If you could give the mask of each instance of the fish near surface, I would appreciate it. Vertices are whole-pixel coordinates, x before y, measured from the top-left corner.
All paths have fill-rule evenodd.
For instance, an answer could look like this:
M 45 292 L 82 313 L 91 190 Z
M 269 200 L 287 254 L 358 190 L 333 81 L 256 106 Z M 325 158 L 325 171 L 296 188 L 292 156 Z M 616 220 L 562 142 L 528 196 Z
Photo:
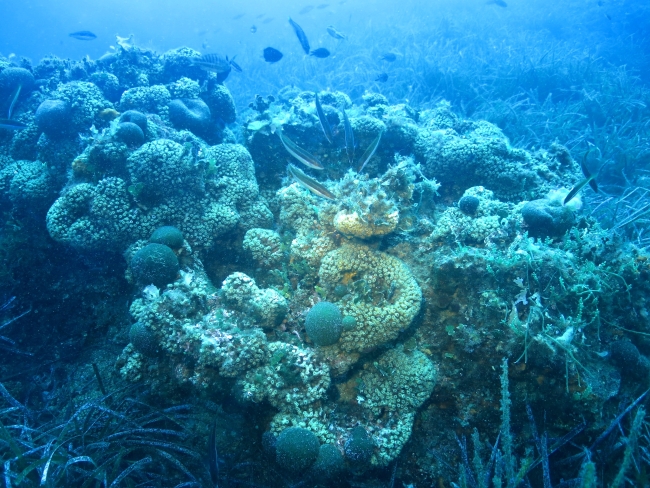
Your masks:
M 250 29 L 250 32 L 254 34 L 255 33 L 257 32 L 257 27 L 254 25 L 252 25 Z
M 329 56 L 330 54 L 329 50 L 325 48 L 319 48 L 311 51 L 310 56 L 313 56 L 319 58 L 325 58 Z
M 78 31 L 69 34 L 69 37 L 75 38 L 75 39 L 88 41 L 89 40 L 93 40 L 97 38 L 97 36 L 93 33 L 89 31 Z
M 323 185 L 316 180 L 308 176 L 302 170 L 292 165 L 288 165 L 288 171 L 291 177 L 298 183 L 316 195 L 326 199 L 334 201 L 336 200 L 336 196 L 332 193 Z
M 299 11 L 299 14 L 305 14 L 310 12 L 314 7 L 310 5 L 306 6 Z
M 271 47 L 268 47 L 264 49 L 263 54 L 265 61 L 271 63 L 275 63 L 281 60 L 283 56 L 283 55 L 280 51 L 276 49 Z
M 310 47 L 309 42 L 306 35 L 301 27 L 296 22 L 289 18 L 289 23 L 291 24 L 305 54 L 310 54 Z

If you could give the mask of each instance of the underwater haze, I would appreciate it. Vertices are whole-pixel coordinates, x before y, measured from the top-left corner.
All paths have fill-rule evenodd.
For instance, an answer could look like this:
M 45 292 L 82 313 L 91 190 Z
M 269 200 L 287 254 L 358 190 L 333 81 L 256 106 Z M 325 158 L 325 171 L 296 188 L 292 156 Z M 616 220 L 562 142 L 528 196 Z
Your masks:
M 650 340 L 650 4 L 636 0 L 396 0 L 241 1 L 25 1 L 0 5 L 0 401 L 0 486 L 11 487 L 438 487 L 650 487 Z

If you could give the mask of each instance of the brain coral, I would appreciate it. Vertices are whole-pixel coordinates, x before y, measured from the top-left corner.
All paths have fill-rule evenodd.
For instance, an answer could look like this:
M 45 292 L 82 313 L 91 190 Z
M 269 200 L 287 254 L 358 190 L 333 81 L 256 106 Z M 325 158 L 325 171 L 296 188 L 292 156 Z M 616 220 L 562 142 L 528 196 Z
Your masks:
M 466 188 L 480 185 L 487 186 L 501 198 L 518 196 L 537 183 L 537 176 L 530 168 L 530 157 L 524 150 L 512 148 L 507 139 L 497 127 L 485 121 L 478 121 L 470 124 L 460 132 L 450 128 L 441 129 L 432 124 L 420 130 L 415 147 L 416 158 L 423 164 L 425 176 L 434 177 L 443 185 L 443 190 L 454 193 L 462 193 Z
M 398 259 L 360 244 L 349 243 L 329 253 L 323 258 L 319 272 L 321 283 L 333 296 L 335 287 L 339 285 L 347 286 L 349 293 L 336 303 L 344 315 L 356 318 L 356 326 L 352 329 L 343 331 L 339 343 L 335 345 L 345 351 L 366 351 L 396 338 L 401 330 L 408 328 L 420 309 L 422 292 L 407 266 Z
M 94 249 L 108 246 L 123 251 L 137 239 L 148 239 L 152 232 L 162 225 L 173 225 L 180 229 L 191 246 L 198 249 L 210 248 L 219 237 L 232 230 L 239 224 L 242 231 L 256 227 L 268 227 L 272 221 L 272 215 L 265 202 L 259 195 L 252 161 L 244 146 L 229 144 L 214 146 L 205 151 L 207 161 L 197 161 L 188 148 L 170 140 L 160 139 L 143 145 L 129 156 L 127 166 L 131 178 L 108 177 L 101 180 L 95 185 L 86 183 L 73 186 L 63 193 L 50 209 L 47 219 L 49 234 L 55 239 L 81 248 Z

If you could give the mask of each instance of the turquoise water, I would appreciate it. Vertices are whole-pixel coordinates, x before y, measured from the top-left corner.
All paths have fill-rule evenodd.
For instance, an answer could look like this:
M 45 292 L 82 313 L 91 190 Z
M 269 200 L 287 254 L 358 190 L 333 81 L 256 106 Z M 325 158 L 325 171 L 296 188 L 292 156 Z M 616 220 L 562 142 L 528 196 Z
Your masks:
M 645 412 L 650 378 L 649 241 L 650 190 L 648 5 L 633 1 L 506 2 L 247 2 L 237 6 L 194 0 L 177 2 L 29 2 L 0 6 L 3 22 L 0 46 L 0 482 L 6 486 L 313 487 L 647 486 L 650 440 Z

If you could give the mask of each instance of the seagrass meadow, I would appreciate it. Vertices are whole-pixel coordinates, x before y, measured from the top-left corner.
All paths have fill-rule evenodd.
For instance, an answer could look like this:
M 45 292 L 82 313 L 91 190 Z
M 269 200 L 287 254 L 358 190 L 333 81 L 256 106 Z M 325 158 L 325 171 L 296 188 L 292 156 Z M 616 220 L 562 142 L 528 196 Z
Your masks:
M 650 375 L 650 6 L 630 0 L 404 2 L 246 3 L 236 7 L 193 0 L 161 10 L 150 4 L 88 7 L 69 0 L 38 6 L 30 1 L 7 12 L 9 28 L 0 37 L 0 485 L 8 487 L 388 487 L 541 487 L 650 487 L 650 423 L 646 415 Z M 35 31 L 31 37 L 14 27 L 27 19 Z

